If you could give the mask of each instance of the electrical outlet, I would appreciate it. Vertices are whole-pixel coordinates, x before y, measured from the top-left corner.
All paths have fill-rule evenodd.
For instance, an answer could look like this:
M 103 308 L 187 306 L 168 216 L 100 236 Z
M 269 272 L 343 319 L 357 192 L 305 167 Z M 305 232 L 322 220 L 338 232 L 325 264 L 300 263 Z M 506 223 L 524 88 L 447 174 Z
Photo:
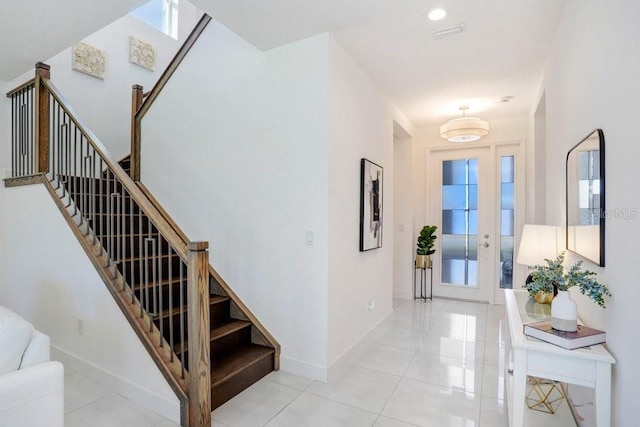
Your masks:
M 79 335 L 83 335 L 84 334 L 84 330 L 83 319 L 79 318 L 77 320 L 77 331 Z

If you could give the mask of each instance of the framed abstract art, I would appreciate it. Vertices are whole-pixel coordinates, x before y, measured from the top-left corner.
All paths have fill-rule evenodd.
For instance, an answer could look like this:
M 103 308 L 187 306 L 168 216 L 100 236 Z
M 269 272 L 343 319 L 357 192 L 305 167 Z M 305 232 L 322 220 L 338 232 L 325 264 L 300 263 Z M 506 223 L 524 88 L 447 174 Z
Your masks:
M 366 251 L 382 247 L 383 219 L 383 168 L 367 159 L 361 158 L 361 186 L 360 209 L 360 251 Z

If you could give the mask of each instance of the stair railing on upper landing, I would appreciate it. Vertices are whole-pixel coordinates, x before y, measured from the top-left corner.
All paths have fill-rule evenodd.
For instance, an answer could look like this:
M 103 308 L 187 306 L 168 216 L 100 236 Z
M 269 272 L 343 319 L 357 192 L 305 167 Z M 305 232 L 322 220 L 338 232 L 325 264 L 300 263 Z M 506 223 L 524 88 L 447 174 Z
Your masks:
M 164 216 L 109 154 L 98 139 L 77 116 L 50 80 L 49 65 L 37 63 L 35 78 L 8 93 L 12 106 L 12 177 L 4 181 L 6 186 L 40 182 L 46 185 L 68 220 L 76 223 L 74 231 L 127 318 L 181 402 L 181 424 L 193 427 L 210 427 L 211 407 L 209 301 L 209 279 L 208 242 L 186 242 L 166 220 Z M 171 286 L 178 287 L 179 305 L 164 301 L 159 286 L 169 279 L 167 299 L 175 298 Z
M 150 92 L 144 93 L 142 85 L 134 85 L 132 88 L 132 112 L 131 135 L 131 178 L 135 181 L 140 181 L 141 160 L 140 156 L 141 150 L 141 121 L 164 87 L 211 20 L 210 15 L 204 14 L 201 18 L 156 83 Z

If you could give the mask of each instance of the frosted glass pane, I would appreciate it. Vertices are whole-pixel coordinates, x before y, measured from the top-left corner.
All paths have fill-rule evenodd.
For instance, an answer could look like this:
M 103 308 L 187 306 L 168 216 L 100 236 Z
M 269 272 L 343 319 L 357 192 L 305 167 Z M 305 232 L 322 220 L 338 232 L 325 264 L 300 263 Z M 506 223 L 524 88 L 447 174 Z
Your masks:
M 501 209 L 514 209 L 514 183 L 503 183 L 501 186 Z
M 466 223 L 466 212 L 463 210 L 443 210 L 442 215 L 442 234 L 466 234 L 466 229 L 465 225 Z
M 514 183 L 514 156 L 502 156 L 501 159 L 501 183 Z
M 469 234 L 473 235 L 477 235 L 478 233 L 478 211 L 476 210 L 470 210 L 469 213 Z
M 464 210 L 442 210 L 442 234 L 467 234 L 467 229 L 469 234 L 477 234 L 478 224 L 478 210 L 472 210 L 466 211 Z
M 512 236 L 502 236 L 500 240 L 500 273 L 499 271 L 500 279 L 500 288 L 505 289 L 503 288 L 511 289 L 513 285 L 513 242 L 514 240 Z
M 466 235 L 442 235 L 442 259 L 460 259 L 464 260 L 466 258 L 467 246 L 468 243 Z
M 466 285 L 472 287 L 476 287 L 478 282 L 477 277 L 477 261 L 453 260 L 443 260 L 442 273 L 442 277 L 441 279 L 443 283 L 462 285 Z
M 510 210 L 503 209 L 501 212 L 501 229 L 500 236 L 514 236 L 514 211 L 509 209 Z
M 466 160 L 450 160 L 443 162 L 443 185 L 451 185 L 466 184 Z
M 467 204 L 466 199 L 466 185 L 447 185 L 442 187 L 442 207 L 444 210 L 461 209 L 465 209 Z
M 468 258 L 466 259 L 473 260 L 477 260 L 478 256 L 478 239 L 477 235 L 470 235 L 469 238 L 469 245 Z
M 478 183 L 478 160 L 476 159 L 468 159 L 469 173 L 469 179 L 468 183 L 473 185 L 477 185 Z
M 478 186 L 476 185 L 469 185 L 468 188 L 469 197 L 468 204 L 468 208 L 471 209 L 477 209 L 478 207 Z

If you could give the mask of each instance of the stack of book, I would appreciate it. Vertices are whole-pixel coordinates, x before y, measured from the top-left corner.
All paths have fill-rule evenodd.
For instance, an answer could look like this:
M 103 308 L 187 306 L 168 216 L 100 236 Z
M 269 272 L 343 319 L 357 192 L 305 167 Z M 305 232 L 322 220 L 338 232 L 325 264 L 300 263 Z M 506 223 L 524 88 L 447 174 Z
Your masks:
M 526 324 L 524 326 L 524 334 L 550 343 L 570 350 L 583 347 L 600 344 L 606 341 L 605 337 L 606 335 L 604 331 L 599 330 L 587 327 L 579 324 L 577 332 L 567 332 L 553 329 L 551 325 L 551 320 L 544 321 Z

